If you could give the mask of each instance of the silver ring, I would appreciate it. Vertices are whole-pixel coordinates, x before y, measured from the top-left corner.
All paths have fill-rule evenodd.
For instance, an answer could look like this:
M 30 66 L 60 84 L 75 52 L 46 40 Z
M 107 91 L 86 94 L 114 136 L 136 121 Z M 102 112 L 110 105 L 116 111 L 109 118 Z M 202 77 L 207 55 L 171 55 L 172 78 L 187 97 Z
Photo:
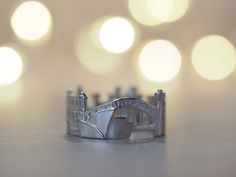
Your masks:
M 77 136 L 85 138 L 106 139 L 120 139 L 129 138 L 132 132 L 139 131 L 149 131 L 153 133 L 153 137 L 161 137 L 165 135 L 165 94 L 162 90 L 158 90 L 152 97 L 149 97 L 149 102 L 142 100 L 136 95 L 126 97 L 122 96 L 102 104 L 98 103 L 98 97 L 94 96 L 97 103 L 95 107 L 88 109 L 87 104 L 87 97 L 85 93 L 80 89 L 79 90 L 77 95 L 73 94 L 72 90 L 67 90 L 67 133 L 70 135 Z

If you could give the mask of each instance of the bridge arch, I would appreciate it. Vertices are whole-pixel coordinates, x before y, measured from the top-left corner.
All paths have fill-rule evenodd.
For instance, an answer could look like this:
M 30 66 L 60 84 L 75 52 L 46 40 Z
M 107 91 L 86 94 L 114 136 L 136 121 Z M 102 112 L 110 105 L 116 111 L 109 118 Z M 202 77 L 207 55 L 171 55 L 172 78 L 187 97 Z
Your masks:
M 135 131 L 154 131 L 155 128 L 157 123 L 158 115 L 157 117 L 158 112 L 157 108 L 141 100 L 134 98 L 122 98 L 118 100 L 116 100 L 111 104 L 114 109 L 112 116 L 109 122 L 106 134 L 107 139 L 108 138 L 129 138 L 132 132 Z

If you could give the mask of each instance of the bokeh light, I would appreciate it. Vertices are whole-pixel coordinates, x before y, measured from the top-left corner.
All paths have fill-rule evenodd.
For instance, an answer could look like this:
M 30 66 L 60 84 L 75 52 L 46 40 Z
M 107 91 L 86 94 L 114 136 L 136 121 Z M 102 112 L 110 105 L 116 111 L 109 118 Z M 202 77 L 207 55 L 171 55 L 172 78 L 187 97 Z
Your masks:
M 225 78 L 226 77 L 234 70 L 236 62 L 236 52 L 234 46 L 225 38 L 221 36 L 217 35 L 211 35 L 202 38 L 196 42 L 192 52 L 192 64 L 196 72 L 202 77 L 209 80 L 220 80 Z
M 172 22 L 177 20 L 184 16 L 187 11 L 189 8 L 190 4 L 190 0 L 172 0 L 173 2 L 173 8 L 171 14 L 167 20 L 167 22 Z
M 15 34 L 21 39 L 29 41 L 33 41 L 38 40 L 46 36 L 50 32 L 52 24 L 52 19 L 50 13 L 46 7 L 41 3 L 36 1 L 26 1 L 19 5 L 14 12 L 11 18 L 11 25 Z
M 190 4 L 190 0 L 137 0 L 129 0 L 128 3 L 128 7 L 131 14 L 134 18 L 135 20 L 144 25 L 151 26 L 159 25 L 159 24 L 172 22 L 177 20 L 179 19 L 186 13 L 188 9 Z
M 109 52 L 114 53 L 122 53 L 130 49 L 132 46 L 135 40 L 135 32 L 134 28 L 130 22 L 126 19 L 122 17 L 112 17 L 114 18 L 107 19 L 103 24 L 101 27 L 99 34 L 99 38 L 103 48 Z
M 101 25 L 95 24 L 97 25 L 93 25 L 92 24 L 93 28 L 91 27 L 83 28 L 85 29 L 79 31 L 74 43 L 74 50 L 77 57 L 81 64 L 88 70 L 93 73 L 103 75 L 114 72 L 120 65 L 122 61 L 120 56 L 116 55 L 115 55 L 104 50 L 100 45 L 98 36 L 99 32 L 98 32 L 100 28 L 98 27 Z M 99 22 L 101 22 L 100 19 Z
M 7 85 L 12 83 L 17 80 L 20 76 L 22 72 L 23 66 L 22 59 L 20 55 L 13 49 L 9 47 L 0 47 L 0 85 Z
M 157 21 L 161 22 L 164 22 L 168 20 L 168 19 L 171 15 L 173 7 L 174 7 L 173 0 L 147 0 L 146 3 L 147 3 L 147 7 L 149 11 L 153 18 L 154 17 Z
M 179 71 L 181 66 L 181 56 L 179 51 L 175 46 L 175 45 L 170 42 L 166 40 L 155 40 L 148 42 L 142 49 L 139 55 L 139 67 L 142 73 L 148 80 L 159 83 L 167 82 L 175 77 Z

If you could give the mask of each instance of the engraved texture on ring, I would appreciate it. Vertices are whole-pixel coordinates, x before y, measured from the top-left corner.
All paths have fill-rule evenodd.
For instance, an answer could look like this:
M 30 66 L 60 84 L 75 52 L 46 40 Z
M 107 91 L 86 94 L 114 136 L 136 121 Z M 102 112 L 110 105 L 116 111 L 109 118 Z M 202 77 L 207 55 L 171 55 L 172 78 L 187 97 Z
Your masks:
M 154 137 L 160 137 L 164 136 L 165 132 L 165 94 L 162 90 L 158 90 L 152 97 L 149 97 L 149 102 L 140 99 L 138 95 L 133 94 L 128 96 L 120 96 L 117 92 L 116 97 L 119 97 L 114 100 L 114 96 L 110 96 L 112 100 L 102 104 L 98 103 L 98 95 L 96 95 L 95 100 L 96 104 L 100 104 L 94 107 L 89 109 L 87 105 L 87 97 L 85 93 L 79 88 L 77 95 L 73 93 L 71 89 L 67 91 L 67 134 L 85 138 L 108 139 L 116 139 L 129 138 L 132 132 L 137 131 L 151 131 Z

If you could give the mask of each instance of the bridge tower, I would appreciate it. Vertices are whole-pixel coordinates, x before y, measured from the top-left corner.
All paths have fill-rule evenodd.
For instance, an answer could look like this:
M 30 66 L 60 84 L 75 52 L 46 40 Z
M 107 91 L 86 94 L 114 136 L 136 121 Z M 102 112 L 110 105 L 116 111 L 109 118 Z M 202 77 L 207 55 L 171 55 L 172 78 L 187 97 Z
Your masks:
M 79 118 L 83 120 L 87 119 L 85 117 L 85 113 L 87 110 L 87 98 L 86 94 L 82 91 L 81 91 L 78 96 L 79 98 Z
M 158 90 L 158 91 L 154 93 L 154 106 L 156 106 L 158 110 L 156 121 L 156 125 L 157 124 L 155 131 L 154 129 L 154 136 L 164 136 L 165 134 L 165 105 L 166 107 L 165 102 L 165 94 L 162 90 Z

